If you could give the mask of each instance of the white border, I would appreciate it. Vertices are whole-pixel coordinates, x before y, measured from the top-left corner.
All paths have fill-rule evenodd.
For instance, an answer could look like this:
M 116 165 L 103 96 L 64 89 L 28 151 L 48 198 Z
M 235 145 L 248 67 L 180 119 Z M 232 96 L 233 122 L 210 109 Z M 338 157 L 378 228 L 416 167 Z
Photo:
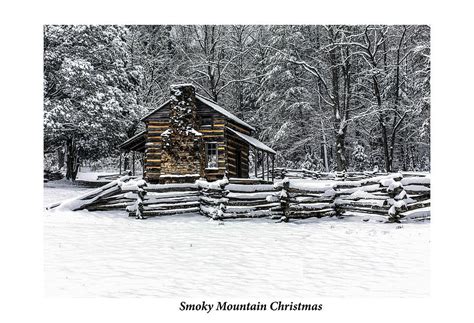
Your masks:
M 2 250 L 1 270 L 3 302 L 0 320 L 4 322 L 122 322 L 217 321 L 221 322 L 264 321 L 380 322 L 465 321 L 473 317 L 469 307 L 474 271 L 472 257 L 474 218 L 470 205 L 472 130 L 472 48 L 472 11 L 467 6 L 467 1 L 451 1 L 444 7 L 429 1 L 400 0 L 384 4 L 380 1 L 243 1 L 98 1 L 85 0 L 76 2 L 54 1 L 37 1 L 29 3 L 8 2 L 2 6 L 1 86 L 2 130 L 2 219 L 0 235 Z M 318 24 L 337 23 L 430 24 L 432 28 L 432 175 L 433 180 L 432 245 L 432 296 L 424 299 L 317 299 L 313 301 L 324 304 L 324 310 L 317 313 L 275 312 L 253 313 L 181 313 L 177 311 L 179 300 L 142 299 L 124 300 L 102 299 L 45 299 L 43 295 L 42 196 L 42 25 L 53 23 L 148 23 L 152 24 L 237 23 L 285 23 Z

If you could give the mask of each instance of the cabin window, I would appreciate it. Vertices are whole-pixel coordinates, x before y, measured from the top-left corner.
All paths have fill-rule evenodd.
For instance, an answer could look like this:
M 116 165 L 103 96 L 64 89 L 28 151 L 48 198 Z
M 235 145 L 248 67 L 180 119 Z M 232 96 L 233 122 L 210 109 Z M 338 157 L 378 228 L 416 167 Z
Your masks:
M 201 120 L 201 126 L 204 127 L 212 127 L 213 123 L 213 121 L 211 117 L 202 117 Z
M 206 143 L 206 160 L 207 164 L 206 168 L 218 168 L 218 156 L 217 143 Z

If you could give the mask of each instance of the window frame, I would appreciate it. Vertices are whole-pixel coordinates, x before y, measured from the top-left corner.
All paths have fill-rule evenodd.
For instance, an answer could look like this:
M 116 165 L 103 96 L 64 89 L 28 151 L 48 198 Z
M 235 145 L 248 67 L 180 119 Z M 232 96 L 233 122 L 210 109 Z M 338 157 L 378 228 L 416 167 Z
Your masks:
M 206 166 L 205 169 L 217 169 L 219 168 L 218 161 L 219 155 L 218 148 L 219 146 L 217 142 L 211 141 L 213 142 L 206 142 L 205 145 L 206 162 Z M 209 145 L 212 145 L 210 144 L 215 145 L 215 147 L 216 165 L 218 166 L 214 167 L 209 167 L 209 155 L 210 157 L 209 150 Z

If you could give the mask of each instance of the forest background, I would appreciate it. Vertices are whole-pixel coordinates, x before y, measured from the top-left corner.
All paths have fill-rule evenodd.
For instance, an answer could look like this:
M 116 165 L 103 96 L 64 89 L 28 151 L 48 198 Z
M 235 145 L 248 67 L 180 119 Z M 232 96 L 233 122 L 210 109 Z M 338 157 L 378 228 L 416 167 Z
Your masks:
M 117 162 L 119 153 L 117 145 L 141 130 L 140 118 L 169 97 L 169 85 L 175 83 L 192 82 L 198 91 L 256 127 L 256 136 L 277 151 L 276 166 L 331 171 L 377 169 L 387 171 L 409 170 L 430 171 L 430 27 L 423 25 L 192 25 L 135 25 L 127 26 L 105 25 L 45 25 L 44 30 L 44 140 L 45 168 L 60 168 L 66 165 L 69 178 L 74 178 L 80 164 Z

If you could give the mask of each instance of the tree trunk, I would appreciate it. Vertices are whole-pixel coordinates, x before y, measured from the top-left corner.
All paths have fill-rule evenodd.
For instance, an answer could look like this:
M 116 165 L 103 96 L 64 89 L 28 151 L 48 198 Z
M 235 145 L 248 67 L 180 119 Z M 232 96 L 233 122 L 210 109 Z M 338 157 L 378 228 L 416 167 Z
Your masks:
M 58 170 L 60 170 L 64 167 L 65 159 L 65 153 L 63 148 L 59 148 L 57 149 L 58 163 Z
M 129 160 L 128 153 L 125 153 L 124 156 L 124 171 L 125 171 L 129 170 L 130 166 L 129 165 Z
M 390 152 L 389 147 L 387 127 L 386 122 L 387 122 L 385 114 L 382 110 L 382 100 L 380 91 L 378 78 L 375 75 L 372 77 L 374 90 L 374 94 L 377 100 L 378 110 L 379 108 L 379 114 L 378 118 L 382 133 L 382 139 L 384 155 L 385 169 L 386 172 L 392 172 L 392 163 L 390 157 Z
M 329 172 L 328 154 L 327 149 L 327 141 L 323 123 L 322 117 L 320 118 L 321 122 L 322 131 L 323 147 L 323 160 L 326 173 L 327 172 Z
M 337 61 L 336 50 L 332 49 L 329 54 L 331 65 L 332 93 L 332 97 L 334 113 L 334 129 L 336 140 L 335 142 L 337 171 L 345 171 L 347 167 L 346 163 L 345 154 L 345 132 L 341 125 L 344 115 L 341 110 L 341 107 L 339 93 L 339 65 Z
M 73 138 L 71 139 L 67 139 L 66 144 L 66 178 L 69 180 L 75 181 L 76 179 L 80 163 L 79 164 L 80 161 L 77 149 L 76 144 Z
M 347 165 L 347 161 L 345 157 L 345 133 L 341 131 L 337 131 L 335 136 L 336 140 L 335 142 L 336 146 L 336 158 L 337 170 L 340 171 L 346 171 Z
M 384 117 L 380 116 L 379 118 L 379 122 L 381 127 L 382 133 L 382 137 L 384 156 L 385 168 L 386 172 L 391 172 L 392 170 L 392 163 L 390 158 L 390 154 L 388 140 L 387 130 L 386 125 L 384 119 Z
M 327 146 L 328 146 L 325 127 L 324 128 L 323 116 L 323 112 L 321 100 L 321 95 L 318 95 L 318 104 L 320 115 L 320 120 L 322 135 L 322 141 L 323 139 L 322 147 L 324 167 L 326 172 L 329 172 L 329 168 L 328 155 Z M 321 90 L 320 80 L 318 80 L 318 93 L 322 92 L 321 91 L 320 88 Z

